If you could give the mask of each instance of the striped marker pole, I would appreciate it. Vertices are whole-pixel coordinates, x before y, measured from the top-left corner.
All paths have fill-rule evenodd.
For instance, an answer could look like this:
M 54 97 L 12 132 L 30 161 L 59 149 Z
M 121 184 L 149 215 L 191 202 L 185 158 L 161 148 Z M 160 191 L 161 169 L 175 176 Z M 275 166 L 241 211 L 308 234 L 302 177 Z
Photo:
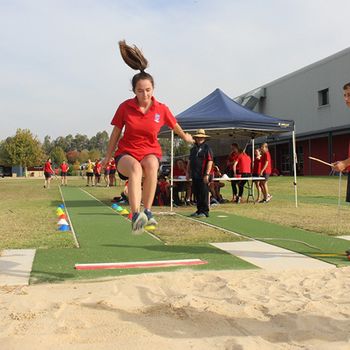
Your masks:
M 172 260 L 150 261 L 129 262 L 107 263 L 97 263 L 79 264 L 75 264 L 75 270 L 92 270 L 113 269 L 125 269 L 144 268 L 163 267 L 182 266 L 186 266 L 201 265 L 209 263 L 205 260 L 197 259 L 185 259 L 181 260 Z

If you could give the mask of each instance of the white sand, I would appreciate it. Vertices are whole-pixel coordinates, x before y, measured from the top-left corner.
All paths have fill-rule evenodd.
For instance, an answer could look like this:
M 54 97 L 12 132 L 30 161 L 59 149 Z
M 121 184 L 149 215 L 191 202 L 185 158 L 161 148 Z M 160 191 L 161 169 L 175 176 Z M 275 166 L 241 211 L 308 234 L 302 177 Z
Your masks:
M 315 349 L 319 350 L 350 349 L 350 268 L 319 271 L 290 271 L 286 272 L 242 271 L 199 272 L 187 271 L 121 277 L 106 281 L 28 286 L 19 288 L 7 287 L 0 288 L 0 350 L 19 349 L 23 350 L 32 349 L 148 349 L 224 349 L 228 350 L 255 349 Z

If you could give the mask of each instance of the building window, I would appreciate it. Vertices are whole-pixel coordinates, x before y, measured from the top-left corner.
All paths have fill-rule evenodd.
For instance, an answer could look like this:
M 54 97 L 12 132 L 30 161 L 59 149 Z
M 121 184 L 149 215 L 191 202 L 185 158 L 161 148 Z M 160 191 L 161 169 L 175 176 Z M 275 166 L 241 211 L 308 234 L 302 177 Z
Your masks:
M 318 105 L 321 106 L 325 106 L 329 104 L 329 88 L 318 91 Z

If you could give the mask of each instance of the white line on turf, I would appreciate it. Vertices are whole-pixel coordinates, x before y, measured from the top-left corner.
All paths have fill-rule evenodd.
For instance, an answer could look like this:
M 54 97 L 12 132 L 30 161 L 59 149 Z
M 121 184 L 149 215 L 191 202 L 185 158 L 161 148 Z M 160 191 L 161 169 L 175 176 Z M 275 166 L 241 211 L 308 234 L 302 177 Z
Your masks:
M 68 209 L 65 202 L 63 194 L 61 188 L 61 186 L 59 186 L 59 189 L 63 203 L 65 208 L 65 213 L 66 211 L 68 221 L 70 225 L 70 226 L 73 236 L 74 241 L 77 248 L 80 248 L 80 245 L 77 238 L 74 228 L 72 224 L 72 222 L 69 215 Z
M 81 188 L 79 189 L 94 199 L 114 212 L 116 212 L 113 209 L 103 202 L 88 192 Z M 161 239 L 155 235 L 150 232 L 146 230 L 145 231 L 145 232 L 157 240 L 163 243 Z M 129 221 L 129 219 L 123 216 L 124 219 Z

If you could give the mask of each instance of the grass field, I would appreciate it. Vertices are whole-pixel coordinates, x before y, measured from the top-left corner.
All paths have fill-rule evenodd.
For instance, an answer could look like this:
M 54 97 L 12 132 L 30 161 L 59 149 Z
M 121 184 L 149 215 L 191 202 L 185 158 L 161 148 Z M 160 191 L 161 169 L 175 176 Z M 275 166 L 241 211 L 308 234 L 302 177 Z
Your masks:
M 78 263 L 149 261 L 150 260 L 187 259 L 199 258 L 206 261 L 207 265 L 192 266 L 191 269 L 247 269 L 256 267 L 238 258 L 224 252 L 204 242 L 193 244 L 166 244 L 147 234 L 136 236 L 130 235 L 130 222 L 107 206 L 89 195 L 86 191 L 78 187 L 61 188 L 65 199 L 66 208 L 72 221 L 80 246 L 80 248 L 62 249 L 37 249 L 31 276 L 31 283 L 59 281 L 69 279 L 79 279 L 94 278 L 114 275 L 131 274 L 147 272 L 176 270 L 180 267 L 166 268 L 140 269 L 133 270 L 129 269 L 97 270 L 93 271 L 79 271 L 74 269 L 74 265 Z M 236 236 L 227 233 L 227 236 L 237 240 Z M 198 223 L 197 229 L 204 225 Z
M 160 271 L 155 269 L 126 271 L 117 270 L 78 272 L 73 269 L 74 263 L 114 261 L 131 261 L 135 260 L 200 258 L 208 260 L 209 264 L 196 267 L 196 269 L 255 268 L 248 263 L 214 248 L 208 243 L 247 239 L 224 231 L 195 222 L 180 216 L 157 215 L 160 226 L 155 233 L 163 242 L 160 242 L 148 235 L 134 237 L 130 235 L 130 223 L 110 210 L 111 198 L 119 194 L 122 188 L 85 187 L 85 181 L 80 178 L 70 178 L 69 186 L 62 188 L 82 249 L 75 248 L 71 233 L 57 231 L 55 210 L 58 204 L 62 202 L 57 181 L 53 182 L 50 190 L 44 189 L 42 180 L 32 179 L 0 179 L 0 189 L 3 199 L 0 204 L 0 249 L 11 248 L 38 248 L 33 270 L 32 282 L 57 281 L 74 278 L 91 278 L 128 273 L 139 273 L 145 271 Z M 287 177 L 271 178 L 270 191 L 273 195 L 273 200 L 267 204 L 243 203 L 239 205 L 228 203 L 213 209 L 211 217 L 207 222 L 243 234 L 247 237 L 254 237 L 260 234 L 261 238 L 271 235 L 278 239 L 271 243 L 312 256 L 340 265 L 340 254 L 347 245 L 347 241 L 321 239 L 327 235 L 348 234 L 350 226 L 346 219 L 349 209 L 343 198 L 338 209 L 338 178 L 300 178 L 299 183 L 299 207 L 295 209 L 292 179 Z M 277 241 L 285 235 L 307 241 L 311 244 L 321 244 L 321 251 L 289 242 Z M 175 209 L 178 213 L 188 215 L 194 208 L 183 207 Z M 230 185 L 226 184 L 223 193 L 227 199 L 231 196 Z M 227 223 L 217 217 L 219 213 L 228 215 Z M 155 208 L 153 210 L 166 212 L 170 208 Z M 321 253 L 326 252 L 334 255 L 324 258 Z M 345 193 L 345 180 L 341 185 Z
M 61 204 L 61 198 L 57 184 L 57 181 L 52 183 L 52 188 L 48 190 L 43 188 L 43 180 L 33 179 L 9 179 L 5 178 L 0 180 L 0 193 L 1 197 L 0 206 L 0 250 L 6 248 L 61 248 L 74 247 L 74 243 L 68 234 L 57 233 L 55 209 L 59 202 Z
M 273 195 L 273 199 L 268 205 L 248 203 L 250 204 L 235 205 L 231 203 L 220 205 L 218 210 L 246 217 L 331 235 L 341 235 L 350 233 L 350 223 L 348 219 L 349 205 L 344 200 L 346 185 L 345 177 L 342 182 L 342 200 L 340 210 L 338 206 L 338 177 L 301 177 L 298 182 L 299 198 L 299 208 L 294 208 L 294 190 L 291 177 L 276 177 L 270 179 L 270 191 Z M 54 209 L 61 199 L 57 184 L 58 180 L 52 182 L 52 188 L 48 190 L 43 189 L 43 181 L 36 179 L 5 179 L 0 179 L 0 191 L 1 195 L 0 210 L 0 249 L 11 248 L 47 248 L 74 247 L 74 243 L 69 235 L 57 232 Z M 202 225 L 199 231 L 192 222 L 165 216 L 158 218 L 160 222 L 160 227 L 157 234 L 166 242 L 173 244 L 202 243 L 206 242 L 232 240 L 226 233 Z M 109 188 L 100 187 L 96 188 L 88 187 L 88 191 L 109 206 L 112 197 L 120 194 L 121 188 L 117 187 Z M 70 186 L 84 186 L 84 180 L 78 178 L 70 178 Z M 226 183 L 223 193 L 226 198 L 231 198 L 230 184 Z M 178 212 L 188 212 L 188 208 L 176 208 Z M 163 212 L 169 208 L 158 208 Z

